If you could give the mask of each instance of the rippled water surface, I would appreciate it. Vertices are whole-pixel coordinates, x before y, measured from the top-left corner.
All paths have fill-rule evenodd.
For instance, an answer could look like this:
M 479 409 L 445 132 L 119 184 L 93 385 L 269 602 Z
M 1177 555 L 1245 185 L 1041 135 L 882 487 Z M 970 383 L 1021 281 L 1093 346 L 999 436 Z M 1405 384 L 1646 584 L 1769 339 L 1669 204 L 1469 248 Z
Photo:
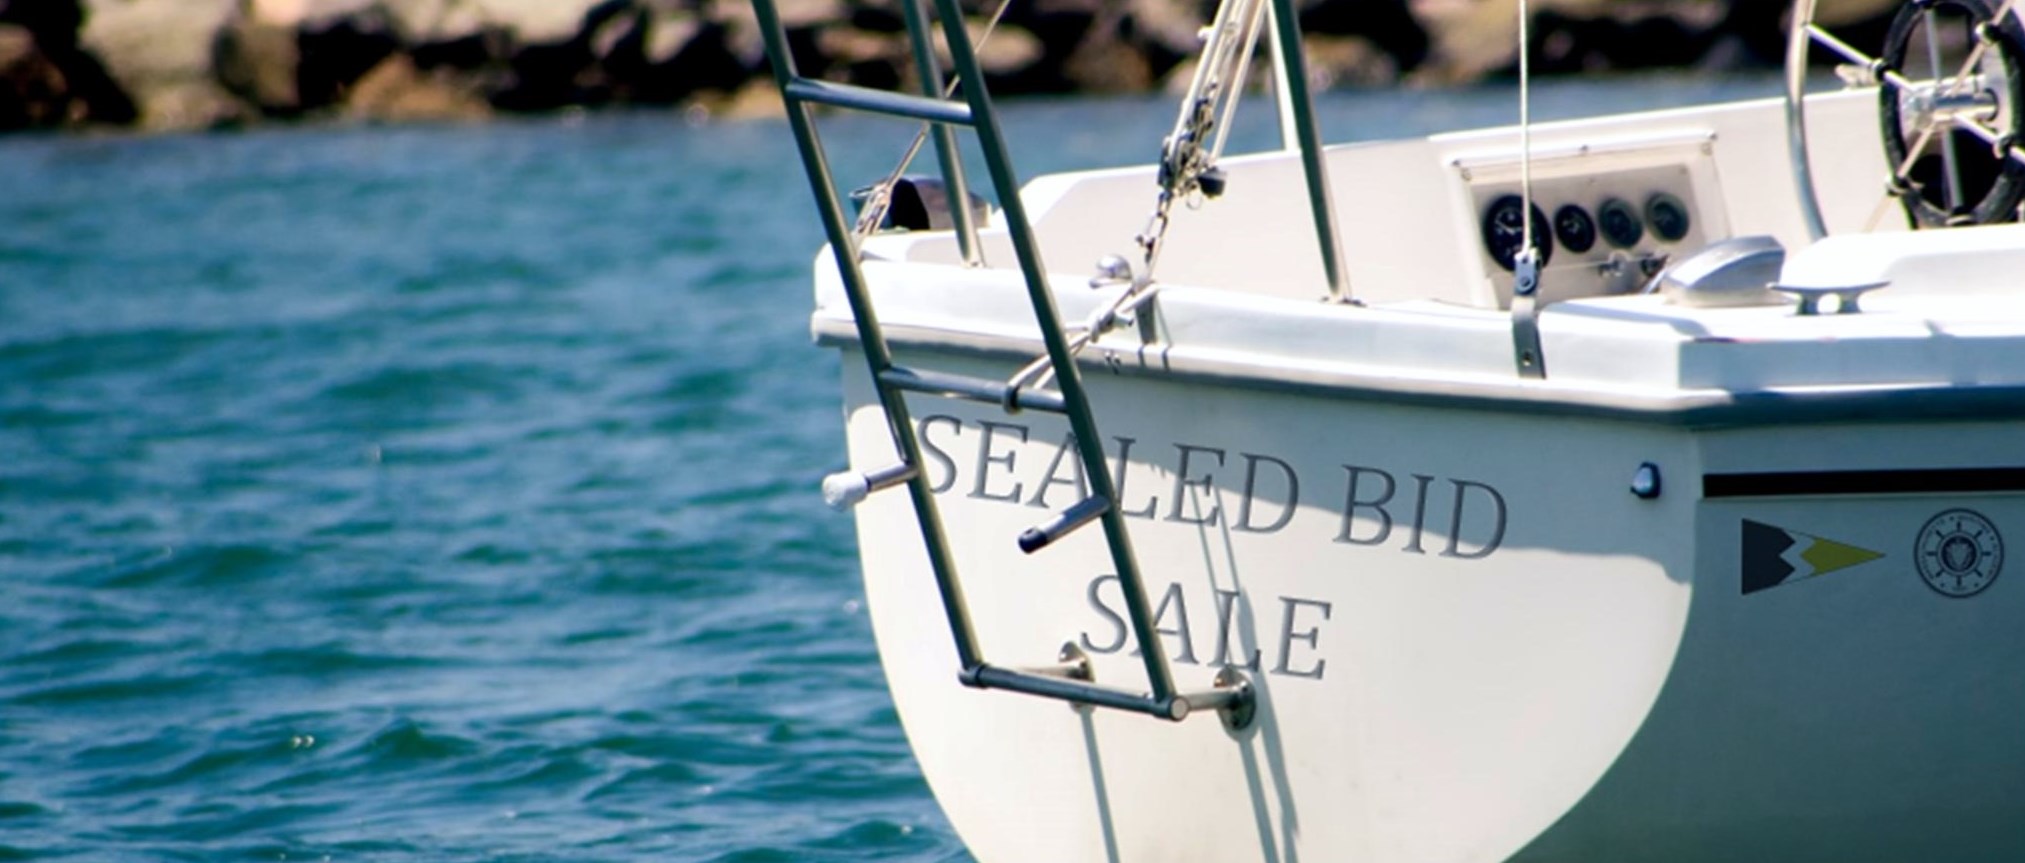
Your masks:
M 861 601 L 849 521 L 821 507 L 815 482 L 843 462 L 833 357 L 808 346 L 806 272 L 820 236 L 786 126 L 778 121 L 695 125 L 666 115 L 611 115 L 432 129 L 309 128 L 179 138 L 0 138 L 0 860 L 968 860 L 919 776 L 884 690 Z M 1014 104 L 1006 114 L 1022 171 L 1142 161 L 1155 153 L 1172 105 L 1154 100 Z M 1509 90 L 1330 96 L 1323 109 L 1331 137 L 1421 132 L 1511 119 Z M 1769 81 L 1656 81 L 1543 87 L 1538 108 L 1546 116 L 1771 91 Z M 912 133 L 899 124 L 844 117 L 826 124 L 842 178 L 860 182 L 888 168 Z

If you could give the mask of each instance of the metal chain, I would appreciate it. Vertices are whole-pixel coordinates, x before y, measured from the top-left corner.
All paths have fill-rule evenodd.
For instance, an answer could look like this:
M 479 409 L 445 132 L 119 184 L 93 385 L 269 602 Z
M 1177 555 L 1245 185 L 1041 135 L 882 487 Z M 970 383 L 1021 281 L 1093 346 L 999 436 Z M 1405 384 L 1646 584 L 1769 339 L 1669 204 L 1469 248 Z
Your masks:
M 1203 53 L 1171 134 L 1163 142 L 1158 178 L 1160 192 L 1144 229 L 1134 238 L 1143 259 L 1143 271 L 1134 278 L 1134 291 L 1151 282 L 1165 234 L 1171 223 L 1171 209 L 1176 200 L 1196 200 L 1221 193 L 1220 180 L 1206 188 L 1205 177 L 1214 177 L 1215 169 L 1257 40 L 1263 29 L 1266 7 L 1263 0 L 1224 0 L 1207 31 Z
M 1152 279 L 1177 200 L 1193 202 L 1222 193 L 1221 178 L 1215 170 L 1246 74 L 1265 21 L 1265 0 L 1224 0 L 1208 30 L 1202 56 L 1172 131 L 1163 141 L 1157 181 L 1160 189 L 1151 215 L 1134 241 L 1141 253 L 1142 266 L 1116 298 L 1090 315 L 1068 342 L 1068 352 L 1074 356 L 1110 329 L 1131 323 L 1140 309 L 1148 305 L 1160 290 Z M 1043 355 L 1011 376 L 1009 392 L 1047 385 L 1056 373 L 1052 361 Z
M 1134 280 L 1135 284 L 1151 281 L 1155 264 L 1170 221 L 1170 212 L 1174 198 L 1172 190 L 1163 188 L 1156 201 L 1155 208 L 1141 233 L 1135 236 L 1135 243 L 1141 250 L 1144 268 Z
M 1112 328 L 1129 323 L 1159 292 L 1152 278 L 1171 218 L 1171 210 L 1176 200 L 1195 201 L 1221 192 L 1220 182 L 1214 190 L 1206 189 L 1204 180 L 1214 172 L 1245 75 L 1264 23 L 1264 0 L 1225 0 L 1209 28 L 1201 58 L 1171 134 L 1163 140 L 1157 180 L 1160 188 L 1152 214 L 1134 241 L 1141 253 L 1142 265 L 1119 296 L 1091 315 L 1068 342 L 1069 354 L 1075 355 Z M 1029 363 L 1011 377 L 1011 391 L 1047 385 L 1055 372 L 1051 361 L 1044 356 Z M 1242 16 L 1239 24 L 1230 23 Z

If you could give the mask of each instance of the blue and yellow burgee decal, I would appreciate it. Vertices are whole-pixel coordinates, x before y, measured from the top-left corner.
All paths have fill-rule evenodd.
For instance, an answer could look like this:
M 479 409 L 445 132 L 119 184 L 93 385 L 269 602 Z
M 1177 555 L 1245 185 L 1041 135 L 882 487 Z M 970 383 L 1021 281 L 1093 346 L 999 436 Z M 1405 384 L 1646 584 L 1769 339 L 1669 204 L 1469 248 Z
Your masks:
M 1746 519 L 1742 521 L 1741 540 L 1741 571 L 1742 593 L 1746 594 L 1851 567 L 1884 557 L 1882 553 L 1804 533 Z

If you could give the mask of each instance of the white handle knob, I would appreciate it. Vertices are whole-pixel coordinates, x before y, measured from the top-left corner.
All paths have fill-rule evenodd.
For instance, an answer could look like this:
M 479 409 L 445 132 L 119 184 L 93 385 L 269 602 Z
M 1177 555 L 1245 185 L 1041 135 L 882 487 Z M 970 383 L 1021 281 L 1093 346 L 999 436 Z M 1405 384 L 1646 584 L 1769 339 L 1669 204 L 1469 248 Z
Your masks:
M 867 497 L 871 489 L 870 481 L 862 474 L 847 471 L 832 474 L 825 477 L 822 483 L 822 492 L 825 504 L 838 511 L 846 511 Z

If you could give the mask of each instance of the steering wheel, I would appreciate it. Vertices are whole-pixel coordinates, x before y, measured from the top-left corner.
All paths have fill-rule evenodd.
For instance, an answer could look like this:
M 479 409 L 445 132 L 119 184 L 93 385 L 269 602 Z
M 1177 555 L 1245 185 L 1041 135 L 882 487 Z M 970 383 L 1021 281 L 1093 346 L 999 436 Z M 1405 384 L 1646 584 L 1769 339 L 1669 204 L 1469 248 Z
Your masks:
M 1824 47 L 1847 62 L 1836 71 L 1848 85 L 1878 87 L 1882 138 L 1890 174 L 1885 179 L 1886 194 L 1864 228 L 1874 230 L 1897 200 L 1916 228 L 2016 221 L 2021 197 L 2025 192 L 2025 79 L 2025 38 L 2011 0 L 1993 8 L 1988 0 L 1916 0 L 1902 5 L 1890 24 L 1881 57 L 1869 57 L 1813 23 L 1814 0 L 1796 0 L 1786 63 L 1786 107 L 1789 145 L 1805 220 L 1816 239 L 1827 234 L 1811 175 L 1804 111 L 1801 107 L 1811 46 Z

